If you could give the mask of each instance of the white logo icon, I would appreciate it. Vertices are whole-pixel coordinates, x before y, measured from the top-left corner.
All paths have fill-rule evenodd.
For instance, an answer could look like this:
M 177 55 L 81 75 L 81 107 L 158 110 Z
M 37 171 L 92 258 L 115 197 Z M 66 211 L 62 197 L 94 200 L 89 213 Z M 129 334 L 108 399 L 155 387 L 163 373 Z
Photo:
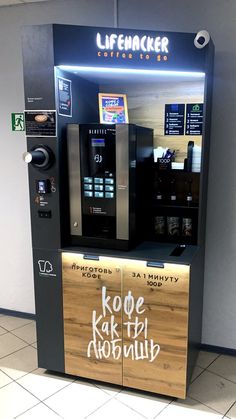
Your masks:
M 94 157 L 95 162 L 97 163 L 101 163 L 102 161 L 102 155 L 96 154 Z
M 50 262 L 46 260 L 38 260 L 39 272 L 43 274 L 48 274 L 52 272 L 53 271 L 53 267 L 51 263 L 52 262 Z

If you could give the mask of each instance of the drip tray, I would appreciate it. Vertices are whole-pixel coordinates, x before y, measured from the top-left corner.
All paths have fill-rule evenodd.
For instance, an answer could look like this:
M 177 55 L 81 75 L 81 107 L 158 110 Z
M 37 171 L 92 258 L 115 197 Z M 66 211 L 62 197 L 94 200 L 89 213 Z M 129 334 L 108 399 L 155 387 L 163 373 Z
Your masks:
M 186 245 L 177 245 L 174 249 L 170 254 L 170 256 L 181 256 L 186 248 Z

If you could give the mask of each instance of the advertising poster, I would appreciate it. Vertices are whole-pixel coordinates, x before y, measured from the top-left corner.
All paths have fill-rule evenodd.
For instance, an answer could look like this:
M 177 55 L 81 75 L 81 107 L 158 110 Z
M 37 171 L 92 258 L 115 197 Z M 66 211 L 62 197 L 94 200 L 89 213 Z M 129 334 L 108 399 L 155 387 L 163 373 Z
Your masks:
M 62 116 L 72 117 L 72 82 L 71 80 L 60 77 L 58 77 L 58 114 Z
M 127 99 L 125 94 L 115 94 L 99 93 L 99 107 L 100 123 L 128 123 Z

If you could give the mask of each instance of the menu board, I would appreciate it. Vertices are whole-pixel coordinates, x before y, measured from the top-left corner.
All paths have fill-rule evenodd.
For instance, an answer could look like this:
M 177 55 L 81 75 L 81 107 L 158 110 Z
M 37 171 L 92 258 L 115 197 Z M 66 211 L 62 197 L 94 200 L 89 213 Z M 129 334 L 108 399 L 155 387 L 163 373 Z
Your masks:
M 184 135 L 184 131 L 185 109 L 185 105 L 183 104 L 166 104 L 165 107 L 165 119 L 164 134 L 167 135 Z
M 200 104 L 187 104 L 186 125 L 185 135 L 202 135 L 203 117 L 203 105 L 202 103 Z

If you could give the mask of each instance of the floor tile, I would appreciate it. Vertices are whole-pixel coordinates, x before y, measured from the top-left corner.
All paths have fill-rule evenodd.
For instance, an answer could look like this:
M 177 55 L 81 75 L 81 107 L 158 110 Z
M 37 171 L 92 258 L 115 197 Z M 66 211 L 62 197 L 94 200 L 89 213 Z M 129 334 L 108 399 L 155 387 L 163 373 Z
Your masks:
M 92 384 L 88 383 L 84 384 L 75 382 L 70 385 L 44 401 L 45 404 L 51 408 L 65 419 L 83 419 L 94 411 L 103 404 L 110 399 L 110 396 L 96 387 Z
M 1 316 L 0 319 L 0 326 L 1 326 L 9 331 L 11 331 L 19 327 L 23 326 L 32 322 L 32 320 L 9 316 Z
M 141 415 L 137 412 L 131 409 L 127 406 L 115 399 L 112 399 L 106 403 L 92 414 L 87 417 L 90 419 L 121 419 L 119 418 L 128 419 L 141 419 L 145 417 Z
M 235 403 L 227 413 L 227 417 L 231 419 L 236 419 L 236 401 Z
M 236 383 L 236 357 L 232 356 L 224 355 L 222 355 L 214 361 L 209 367 L 208 370 L 215 373 L 220 375 L 223 377 Z
M 206 406 L 200 403 L 189 398 L 184 400 L 173 402 L 164 409 L 157 417 L 157 419 L 213 419 L 221 419 L 223 415 L 218 413 Z
M 10 384 L 5 386 L 0 389 L 0 410 L 2 419 L 12 419 L 14 418 L 23 412 L 37 404 L 38 404 L 38 400 L 30 394 L 15 382 L 13 382 Z
M 17 329 L 13 331 L 13 334 L 30 344 L 35 342 L 37 338 L 36 335 L 36 327 L 35 322 L 31 322 L 30 324 L 24 326 Z
M 30 346 L 25 347 L 16 352 L 1 359 L 0 360 L 0 369 L 11 377 L 15 380 L 34 370 L 38 368 L 37 361 L 37 353 L 36 349 Z
M 42 369 L 38 369 L 33 372 L 28 374 L 16 381 L 42 401 L 47 398 L 69 384 L 69 383 L 73 382 L 74 379 L 68 377 L 63 375 L 56 374 L 50 373 Z
M 7 331 L 7 330 L 1 327 L 0 328 L 0 335 L 2 335 L 8 332 Z
M 12 379 L 10 378 L 5 374 L 1 371 L 0 372 L 0 388 L 10 383 L 11 381 L 12 383 Z
M 26 346 L 27 344 L 17 337 L 16 337 L 10 333 L 6 333 L 6 334 L 0 336 L 0 358 L 1 358 L 10 354 Z
M 144 393 L 140 393 L 128 390 L 124 390 L 115 397 L 115 398 L 147 418 L 154 418 L 163 408 L 169 404 L 172 398 L 164 397 L 159 397 L 151 395 Z
M 219 354 L 212 352 L 200 351 L 196 364 L 200 367 L 205 369 L 206 368 L 219 356 Z
M 196 365 L 193 371 L 192 377 L 191 378 L 191 382 L 193 382 L 204 370 L 203 368 L 199 367 Z
M 194 399 L 223 414 L 227 411 L 236 399 L 236 384 L 207 371 L 204 371 L 190 386 L 188 391 L 188 395 Z
M 120 386 L 113 386 L 106 383 L 98 383 L 96 382 L 95 384 L 96 386 L 107 394 L 113 397 L 119 393 L 122 389 L 122 387 Z
M 60 417 L 59 415 L 55 413 L 50 409 L 42 403 L 39 403 L 39 404 L 32 408 L 26 411 L 26 412 L 16 418 L 23 419 L 59 419 Z

